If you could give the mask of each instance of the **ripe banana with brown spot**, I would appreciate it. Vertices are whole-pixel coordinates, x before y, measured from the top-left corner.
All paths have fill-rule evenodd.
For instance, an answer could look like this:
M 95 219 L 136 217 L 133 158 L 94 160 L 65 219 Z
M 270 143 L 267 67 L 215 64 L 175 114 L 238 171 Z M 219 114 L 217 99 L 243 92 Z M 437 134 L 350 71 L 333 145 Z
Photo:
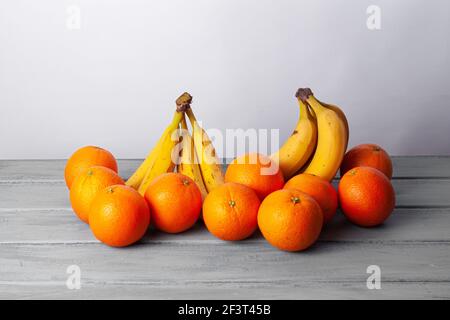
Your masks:
M 185 175 L 191 178 L 196 184 L 200 190 L 202 197 L 203 201 L 208 193 L 202 177 L 201 170 L 198 161 L 194 145 L 194 142 L 190 133 L 189 133 L 185 117 L 183 116 L 181 123 L 181 131 L 180 135 L 181 139 L 181 152 L 179 162 L 177 166 L 177 172 Z
M 277 152 L 271 155 L 271 158 L 278 163 L 286 181 L 291 177 L 306 163 L 313 153 L 316 146 L 317 138 L 317 126 L 315 118 L 306 105 L 298 98 L 299 109 L 300 107 L 299 118 L 294 130 L 290 137 L 288 138 Z
M 192 98 L 188 93 L 185 93 L 176 100 L 177 107 L 171 123 L 169 125 L 165 130 L 154 150 L 155 154 L 154 159 L 150 162 L 144 177 L 138 189 L 140 194 L 144 195 L 148 187 L 155 177 L 167 172 L 172 172 L 175 166 L 175 162 L 174 159 L 176 159 L 178 150 L 175 148 L 177 145 L 179 140 L 178 133 L 178 127 L 184 115 L 185 110 L 188 108 Z
M 208 192 L 210 192 L 224 183 L 224 177 L 219 159 L 218 159 L 212 142 L 203 128 L 201 128 L 191 108 L 187 108 L 186 113 L 191 123 L 193 133 L 192 134 L 195 148 L 198 159 L 202 177 Z
M 350 133 L 349 126 L 347 118 L 345 114 L 340 107 L 337 106 L 333 104 L 325 103 L 321 101 L 318 100 L 323 106 L 332 110 L 335 111 L 342 120 L 344 123 L 346 131 L 347 138 L 346 140 L 345 149 L 347 150 Z
M 339 168 L 345 153 L 347 140 L 347 133 L 344 121 L 335 111 L 322 105 L 313 95 L 312 90 L 308 89 L 299 89 L 297 92 L 297 97 L 312 108 L 316 116 L 318 129 L 318 138 L 316 150 L 309 164 L 305 167 L 304 172 L 318 176 L 330 181 L 335 177 L 336 173 Z

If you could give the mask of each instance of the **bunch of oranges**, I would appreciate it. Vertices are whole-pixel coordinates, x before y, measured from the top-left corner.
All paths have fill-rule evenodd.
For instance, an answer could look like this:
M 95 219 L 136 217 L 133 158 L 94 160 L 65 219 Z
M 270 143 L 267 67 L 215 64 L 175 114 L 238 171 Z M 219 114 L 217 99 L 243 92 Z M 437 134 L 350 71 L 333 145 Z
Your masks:
M 202 205 L 202 196 L 194 181 L 188 177 L 178 173 L 169 173 L 161 175 L 152 181 L 143 197 L 134 189 L 125 185 L 124 180 L 117 175 L 117 162 L 111 153 L 98 147 L 88 146 L 76 151 L 68 160 L 65 170 L 65 179 L 70 192 L 70 199 L 73 210 L 82 221 L 88 224 L 96 238 L 106 244 L 115 247 L 122 247 L 130 245 L 141 239 L 147 231 L 151 221 L 156 228 L 164 232 L 175 233 L 185 231 L 194 225 L 200 216 Z
M 199 188 L 191 178 L 179 173 L 168 173 L 155 177 L 142 197 L 135 189 L 127 186 L 118 174 L 117 162 L 111 153 L 101 148 L 89 146 L 77 150 L 68 160 L 65 170 L 65 179 L 70 192 L 70 199 L 74 211 L 81 220 L 88 224 L 96 238 L 108 245 L 115 247 L 124 247 L 139 241 L 146 233 L 151 223 L 156 229 L 169 233 L 179 233 L 191 228 L 202 215 L 206 228 L 219 239 L 231 241 L 242 240 L 251 236 L 258 228 L 269 243 L 282 250 L 291 251 L 304 250 L 316 242 L 324 225 L 333 219 L 339 204 L 343 213 L 351 222 L 360 226 L 371 227 L 381 224 L 388 218 L 395 206 L 395 194 L 390 181 L 392 174 L 392 163 L 387 153 L 377 145 L 359 145 L 345 155 L 341 168 L 341 178 L 337 192 L 330 182 L 314 175 L 302 173 L 285 182 L 280 170 L 269 157 L 259 154 L 247 154 L 234 160 L 228 167 L 225 176 L 225 183 L 211 191 L 203 201 Z M 277 168 L 269 174 L 263 172 L 266 168 Z

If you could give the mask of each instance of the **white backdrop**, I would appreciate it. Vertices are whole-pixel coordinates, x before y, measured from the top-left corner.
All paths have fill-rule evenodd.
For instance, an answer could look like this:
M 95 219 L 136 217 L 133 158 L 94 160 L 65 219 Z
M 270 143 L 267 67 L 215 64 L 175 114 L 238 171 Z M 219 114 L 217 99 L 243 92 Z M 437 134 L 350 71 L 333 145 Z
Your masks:
M 310 86 L 320 99 L 340 105 L 348 115 L 351 128 L 351 145 L 376 141 L 394 155 L 450 154 L 450 1 L 441 0 L 338 0 L 190 0 L 65 0 L 0 0 L 0 158 L 65 158 L 80 145 L 93 144 L 105 147 L 121 158 L 139 158 L 145 155 L 171 118 L 175 99 L 184 90 L 191 92 L 195 99 L 193 107 L 205 126 L 211 128 L 280 128 L 282 138 L 287 137 L 296 121 L 297 109 L 294 93 L 299 86 Z M 366 9 L 373 4 L 381 8 L 381 30 L 368 30 Z M 76 29 L 73 8 L 80 8 L 80 28 Z

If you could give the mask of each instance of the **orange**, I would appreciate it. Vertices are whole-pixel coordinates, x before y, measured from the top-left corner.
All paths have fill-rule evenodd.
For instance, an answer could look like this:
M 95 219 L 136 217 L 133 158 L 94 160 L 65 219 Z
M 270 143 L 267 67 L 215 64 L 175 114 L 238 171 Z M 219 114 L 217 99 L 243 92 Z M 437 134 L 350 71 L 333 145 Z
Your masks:
M 258 217 L 258 225 L 265 239 L 272 245 L 282 250 L 289 251 L 300 251 L 306 249 L 316 242 L 321 232 L 323 221 L 323 216 L 319 204 L 310 196 L 298 190 L 292 189 L 283 189 L 275 192 L 266 197 L 259 208 Z
M 348 171 L 355 167 L 364 166 L 371 167 L 379 170 L 385 174 L 391 180 L 393 172 L 392 162 L 387 152 L 377 145 L 373 144 L 363 144 L 355 147 L 348 151 L 344 157 L 343 161 L 340 168 L 340 175 L 343 176 Z
M 124 181 L 113 171 L 105 167 L 97 166 L 89 168 L 85 171 L 76 177 L 72 184 L 70 191 L 70 199 L 72 207 L 74 211 L 82 221 L 89 223 L 89 212 L 91 204 L 98 192 L 109 186 L 117 184 L 124 184 Z
M 150 212 L 145 200 L 137 191 L 130 187 L 122 185 L 114 185 L 101 190 L 93 201 L 90 211 L 90 226 L 93 233 L 97 239 L 106 244 L 113 247 L 124 247 L 132 244 L 140 240 L 144 235 L 149 227 L 150 219 Z
M 154 179 L 146 190 L 145 197 L 152 213 L 152 219 L 156 228 L 162 231 L 170 233 L 177 233 L 182 232 L 192 227 L 199 218 L 202 207 L 202 196 L 198 187 L 192 179 L 180 173 L 167 173 L 161 175 Z
M 260 205 L 260 201 L 257 195 L 251 188 L 235 183 L 225 183 L 208 194 L 203 205 L 203 219 L 208 230 L 215 236 L 223 240 L 235 241 L 244 239 L 252 235 L 257 228 L 257 219 L 258 209 Z
M 95 166 L 103 166 L 108 168 L 118 173 L 118 168 L 116 160 L 112 154 L 108 151 L 104 149 L 98 147 L 92 146 L 87 146 L 79 149 L 69 158 L 66 164 L 65 171 L 65 179 L 67 187 L 70 189 L 74 179 L 85 170 L 90 167 Z
M 255 153 L 249 153 L 237 158 L 231 163 L 229 165 L 226 171 L 225 178 L 225 182 L 233 182 L 245 185 L 253 189 L 262 201 L 266 196 L 272 192 L 283 188 L 284 182 L 283 174 L 277 164 L 268 157 L 267 156 Z
M 296 189 L 305 193 L 309 195 L 315 199 L 321 207 L 324 219 L 324 223 L 331 221 L 335 214 L 338 206 L 338 197 L 336 191 L 330 182 L 324 179 L 314 175 L 308 174 L 300 174 L 293 177 L 285 184 L 284 189 Z
M 383 223 L 390 215 L 394 209 L 395 205 L 395 192 L 389 180 L 383 173 L 376 169 L 369 167 L 356 167 L 349 171 L 341 178 L 338 189 L 339 199 L 342 210 L 345 216 L 352 222 L 360 226 L 367 227 L 372 227 Z

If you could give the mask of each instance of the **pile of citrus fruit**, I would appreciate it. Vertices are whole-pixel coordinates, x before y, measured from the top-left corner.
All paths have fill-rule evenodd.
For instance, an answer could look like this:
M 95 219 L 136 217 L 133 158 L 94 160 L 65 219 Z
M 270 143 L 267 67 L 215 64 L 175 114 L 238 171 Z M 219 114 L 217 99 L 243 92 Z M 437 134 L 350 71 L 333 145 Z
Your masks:
M 339 207 L 348 220 L 359 226 L 372 227 L 382 224 L 391 214 L 395 206 L 395 193 L 390 180 L 392 176 L 392 163 L 388 154 L 379 146 L 372 144 L 358 145 L 346 153 L 349 134 L 348 122 L 343 111 L 337 106 L 321 102 L 314 97 L 310 89 L 299 89 L 296 95 L 300 109 L 300 116 L 293 133 L 276 153 L 269 155 L 250 153 L 238 157 L 231 162 L 223 173 L 212 142 L 199 124 L 190 106 L 193 98 L 186 92 L 176 100 L 176 110 L 172 120 L 153 149 L 131 177 L 125 181 L 118 175 L 117 161 L 111 153 L 99 147 L 87 146 L 76 151 L 67 162 L 65 170 L 65 179 L 70 192 L 70 200 L 74 211 L 81 220 L 88 224 L 96 238 L 108 245 L 115 247 L 124 247 L 139 241 L 146 233 L 151 225 L 158 230 L 169 233 L 181 233 L 195 225 L 200 218 L 210 233 L 222 240 L 236 241 L 248 238 L 258 229 L 269 243 L 282 250 L 291 251 L 305 250 L 316 242 L 324 225 L 330 223 Z M 341 176 L 337 190 L 330 182 L 335 176 L 340 167 Z M 190 123 L 189 131 L 187 117 Z

